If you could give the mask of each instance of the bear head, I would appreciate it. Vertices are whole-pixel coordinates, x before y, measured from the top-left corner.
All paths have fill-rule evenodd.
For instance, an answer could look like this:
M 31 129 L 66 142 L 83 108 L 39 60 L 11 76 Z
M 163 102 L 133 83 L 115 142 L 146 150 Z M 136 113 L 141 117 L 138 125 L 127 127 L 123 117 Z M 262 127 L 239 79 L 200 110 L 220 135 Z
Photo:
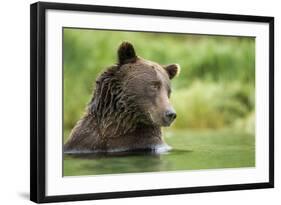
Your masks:
M 169 126 L 176 117 L 176 113 L 169 100 L 171 92 L 171 86 L 170 82 L 179 72 L 180 68 L 178 64 L 162 65 L 142 58 L 136 55 L 135 49 L 131 43 L 127 42 L 123 42 L 119 47 L 118 52 L 118 64 L 111 67 L 100 76 L 96 82 L 96 89 L 92 100 L 90 104 L 90 109 L 96 116 L 100 123 L 107 127 L 115 123 L 125 131 L 132 129 L 139 124 L 161 126 Z

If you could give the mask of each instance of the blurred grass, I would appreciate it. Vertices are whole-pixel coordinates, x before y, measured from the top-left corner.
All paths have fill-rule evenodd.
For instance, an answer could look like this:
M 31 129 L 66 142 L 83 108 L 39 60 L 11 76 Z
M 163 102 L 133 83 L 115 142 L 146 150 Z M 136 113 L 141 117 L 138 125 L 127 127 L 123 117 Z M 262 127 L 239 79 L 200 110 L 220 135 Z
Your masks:
M 171 127 L 179 129 L 192 128 L 198 129 L 211 128 L 215 129 L 234 125 L 237 120 L 248 116 L 254 109 L 255 105 L 254 100 L 253 85 L 249 84 L 242 84 L 237 81 L 227 83 L 225 82 L 204 82 L 196 80 L 188 89 L 179 89 L 173 93 L 171 100 L 178 113 L 182 113 L 178 117 L 176 123 Z
M 172 83 L 173 89 L 171 100 L 178 114 L 178 118 L 169 130 L 187 130 L 194 129 L 198 130 L 211 129 L 221 129 L 227 127 L 234 129 L 243 130 L 248 133 L 254 134 L 255 126 L 254 120 L 255 110 L 255 42 L 254 38 L 244 37 L 232 37 L 197 35 L 153 33 L 128 32 L 76 29 L 64 29 L 64 127 L 65 138 L 76 122 L 82 115 L 91 97 L 96 77 L 108 67 L 117 61 L 116 51 L 120 43 L 125 40 L 133 43 L 138 55 L 144 58 L 163 64 L 177 63 L 181 65 L 181 72 L 178 78 L 174 79 Z

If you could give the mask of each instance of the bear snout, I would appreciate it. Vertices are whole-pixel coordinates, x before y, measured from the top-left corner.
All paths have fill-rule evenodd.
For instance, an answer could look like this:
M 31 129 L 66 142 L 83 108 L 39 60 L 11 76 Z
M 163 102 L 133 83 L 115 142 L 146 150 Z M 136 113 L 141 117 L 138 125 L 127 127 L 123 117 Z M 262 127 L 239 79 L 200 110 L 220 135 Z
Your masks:
M 172 108 L 170 108 L 166 110 L 164 114 L 164 126 L 168 126 L 173 122 L 177 115 L 176 114 L 175 110 Z

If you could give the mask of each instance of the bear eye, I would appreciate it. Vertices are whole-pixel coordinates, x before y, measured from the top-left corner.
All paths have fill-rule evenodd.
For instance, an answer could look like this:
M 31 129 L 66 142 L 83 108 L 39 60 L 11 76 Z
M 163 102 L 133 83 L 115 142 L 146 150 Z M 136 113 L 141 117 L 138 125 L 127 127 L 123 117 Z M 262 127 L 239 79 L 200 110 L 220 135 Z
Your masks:
M 169 99 L 171 95 L 171 89 L 172 88 L 168 87 L 168 92 L 167 90 L 168 96 Z
M 155 90 L 156 90 L 160 89 L 161 85 L 162 84 L 158 81 L 153 81 L 150 85 L 151 88 Z

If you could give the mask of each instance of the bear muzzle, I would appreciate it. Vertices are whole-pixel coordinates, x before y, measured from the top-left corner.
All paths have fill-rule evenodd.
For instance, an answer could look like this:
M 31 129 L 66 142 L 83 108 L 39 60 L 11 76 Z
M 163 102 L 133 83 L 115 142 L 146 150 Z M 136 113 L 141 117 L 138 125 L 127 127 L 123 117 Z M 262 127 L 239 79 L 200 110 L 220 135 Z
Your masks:
M 164 120 L 163 126 L 170 126 L 170 125 L 175 119 L 177 115 L 176 114 L 175 110 L 172 108 L 167 109 L 164 113 L 164 117 L 163 122 Z

